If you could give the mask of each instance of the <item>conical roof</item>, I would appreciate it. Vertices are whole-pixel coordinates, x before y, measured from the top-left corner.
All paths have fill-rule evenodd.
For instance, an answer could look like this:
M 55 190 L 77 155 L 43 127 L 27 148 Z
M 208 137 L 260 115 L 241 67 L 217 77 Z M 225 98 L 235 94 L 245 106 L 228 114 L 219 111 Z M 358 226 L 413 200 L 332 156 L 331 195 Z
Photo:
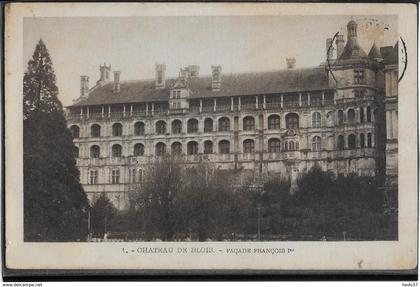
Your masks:
M 360 57 L 367 57 L 367 55 L 365 51 L 359 45 L 356 37 L 352 37 L 348 39 L 343 51 L 339 58 L 340 60 L 347 59 L 355 58 Z
M 375 42 L 374 42 L 372 46 L 368 55 L 368 57 L 372 58 L 373 59 L 383 59 L 378 47 L 377 46 Z

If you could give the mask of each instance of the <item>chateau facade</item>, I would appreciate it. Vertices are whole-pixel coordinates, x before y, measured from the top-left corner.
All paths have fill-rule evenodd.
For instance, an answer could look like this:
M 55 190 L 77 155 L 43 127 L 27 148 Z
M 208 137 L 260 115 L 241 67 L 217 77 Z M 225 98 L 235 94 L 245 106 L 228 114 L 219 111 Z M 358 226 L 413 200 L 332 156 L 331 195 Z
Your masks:
M 81 76 L 81 97 L 67 109 L 68 126 L 73 134 L 82 183 L 92 203 L 102 193 L 106 194 L 119 210 L 129 208 L 129 194 L 142 179 L 144 168 L 156 158 L 167 153 L 180 155 L 189 165 L 210 160 L 217 168 L 241 170 L 255 178 L 276 173 L 291 178 L 293 187 L 298 176 L 317 164 L 324 170 L 340 174 L 376 175 L 387 172 L 397 174 L 397 104 L 398 46 L 378 48 L 374 42 L 368 54 L 359 46 L 357 38 L 357 23 L 351 20 L 347 26 L 347 42 L 342 35 L 326 40 L 326 60 L 317 67 L 296 69 L 294 59 L 287 59 L 287 69 L 277 71 L 223 75 L 221 66 L 212 66 L 212 76 L 199 76 L 199 66 L 189 66 L 182 69 L 177 78 L 166 78 L 165 64 L 156 65 L 156 75 L 154 80 L 120 81 L 120 71 L 113 71 L 114 79 L 110 80 L 111 66 L 100 66 L 100 78 L 94 87 L 89 88 L 89 77 Z

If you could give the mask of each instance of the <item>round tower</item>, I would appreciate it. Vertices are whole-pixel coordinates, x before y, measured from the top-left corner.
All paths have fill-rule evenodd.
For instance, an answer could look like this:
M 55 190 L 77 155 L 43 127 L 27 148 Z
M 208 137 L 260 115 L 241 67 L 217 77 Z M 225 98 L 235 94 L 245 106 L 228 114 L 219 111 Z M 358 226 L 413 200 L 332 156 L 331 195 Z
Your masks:
M 347 36 L 348 38 L 357 37 L 357 23 L 353 20 L 352 20 L 348 22 L 347 27 L 347 34 L 348 32 Z

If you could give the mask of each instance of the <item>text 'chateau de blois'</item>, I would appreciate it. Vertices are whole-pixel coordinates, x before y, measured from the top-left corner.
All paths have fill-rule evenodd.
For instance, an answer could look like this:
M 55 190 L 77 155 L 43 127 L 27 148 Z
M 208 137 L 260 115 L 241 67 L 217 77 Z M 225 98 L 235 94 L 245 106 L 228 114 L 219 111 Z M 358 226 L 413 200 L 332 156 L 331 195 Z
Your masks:
M 353 19 L 347 25 L 347 42 L 342 34 L 326 41 L 326 61 L 316 67 L 306 68 L 295 68 L 295 59 L 287 58 L 287 69 L 275 71 L 223 74 L 221 65 L 212 66 L 212 74 L 208 76 L 199 76 L 199 66 L 192 65 L 181 69 L 178 78 L 167 78 L 165 74 L 166 64 L 156 64 L 155 80 L 120 81 L 120 71 L 113 71 L 113 80 L 110 79 L 111 67 L 106 65 L 100 66 L 100 78 L 91 89 L 88 76 L 81 76 L 81 95 L 66 111 L 68 125 L 73 134 L 81 182 L 92 203 L 104 192 L 118 209 L 127 209 L 130 205 L 129 194 L 141 183 L 146 166 L 163 154 L 177 155 L 191 165 L 202 162 L 210 162 L 217 168 L 223 170 L 235 170 L 256 180 L 271 175 L 280 174 L 291 179 L 292 188 L 296 188 L 296 178 L 316 165 L 337 175 L 356 173 L 360 175 L 375 175 L 384 177 L 384 185 L 396 188 L 398 167 L 398 45 L 380 47 L 373 42 L 370 51 L 365 52 L 358 43 L 357 24 Z

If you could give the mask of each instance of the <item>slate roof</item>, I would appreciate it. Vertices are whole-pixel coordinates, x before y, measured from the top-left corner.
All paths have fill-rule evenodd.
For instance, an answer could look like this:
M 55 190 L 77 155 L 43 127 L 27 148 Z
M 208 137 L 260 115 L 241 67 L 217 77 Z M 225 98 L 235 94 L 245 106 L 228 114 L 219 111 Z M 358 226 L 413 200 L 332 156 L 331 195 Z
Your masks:
M 398 53 L 398 42 L 397 42 L 394 47 L 390 46 L 386 47 L 383 48 L 385 48 L 382 54 L 384 59 L 383 63 L 388 65 L 391 64 L 398 64 L 399 60 Z M 382 49 L 381 47 L 381 51 L 382 53 Z
M 265 72 L 245 73 L 228 74 L 222 75 L 221 82 L 221 89 L 218 91 L 212 91 L 211 86 L 211 76 L 195 77 L 190 79 L 191 98 L 208 98 L 245 95 L 254 95 L 295 92 L 304 91 L 316 91 L 328 89 L 328 76 L 324 67 L 320 67 L 293 69 Z M 116 93 L 113 92 L 113 82 L 108 83 L 91 91 L 88 98 L 84 99 L 77 103 L 70 106 L 71 107 L 108 104 L 162 101 L 167 101 L 169 98 L 169 90 L 174 84 L 176 79 L 166 79 L 166 88 L 162 89 L 156 89 L 154 80 L 146 80 L 124 81 L 120 82 L 120 92 Z
M 339 59 L 340 60 L 350 59 L 353 58 L 366 57 L 368 56 L 358 43 L 357 38 L 355 37 L 350 37 L 352 38 L 348 39 L 343 51 L 340 56 Z M 356 56 L 353 55 L 353 50 L 355 50 L 356 49 L 360 50 L 359 51 L 358 55 Z

